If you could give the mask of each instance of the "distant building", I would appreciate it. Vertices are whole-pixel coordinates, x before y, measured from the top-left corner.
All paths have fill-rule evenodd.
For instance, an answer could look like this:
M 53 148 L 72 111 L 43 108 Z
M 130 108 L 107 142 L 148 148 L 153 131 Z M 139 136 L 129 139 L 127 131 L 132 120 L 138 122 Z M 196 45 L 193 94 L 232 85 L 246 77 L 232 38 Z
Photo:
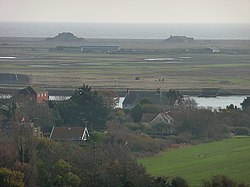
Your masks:
M 156 116 L 150 123 L 152 125 L 160 124 L 164 124 L 165 127 L 166 125 L 166 132 L 167 134 L 171 134 L 175 133 L 175 129 L 173 121 L 175 120 L 166 112 L 162 113 L 161 113 Z
M 219 94 L 219 88 L 203 88 L 199 96 L 197 97 L 217 97 Z
M 86 127 L 85 128 L 79 127 L 53 127 L 51 132 L 50 135 L 50 139 L 58 141 L 84 141 L 88 139 L 89 137 L 89 133 Z
M 84 52 L 92 52 L 101 53 L 103 52 L 108 53 L 118 51 L 120 50 L 120 46 L 116 45 L 103 45 L 89 46 L 91 45 L 87 46 L 87 45 L 85 46 L 81 46 L 81 51 Z
M 142 114 L 141 123 L 145 125 L 153 126 L 159 124 L 161 124 L 165 126 L 166 132 L 168 134 L 172 134 L 174 133 L 176 129 L 173 122 L 174 122 L 174 120 L 167 112 L 164 112 L 156 114 L 150 113 L 144 113 Z
M 18 95 L 29 99 L 37 103 L 47 103 L 49 100 L 49 96 L 48 91 L 45 91 L 40 88 L 37 88 L 29 86 L 23 89 L 18 92 Z
M 83 46 L 57 46 L 56 48 L 52 48 L 48 50 L 52 52 L 54 51 L 67 52 L 73 52 L 78 53 L 82 52 L 89 53 L 110 53 L 115 52 L 120 50 L 120 46 L 116 45 L 87 45 Z
M 127 90 L 127 94 L 126 92 L 125 98 L 122 104 L 122 108 L 125 109 L 131 109 L 141 102 L 143 99 L 147 99 L 151 101 L 152 103 L 153 104 L 160 105 L 164 108 L 168 107 L 167 106 L 165 100 L 166 102 L 166 92 L 163 92 L 159 89 L 157 89 L 156 92 L 150 92 L 144 91 L 146 92 L 141 92 L 131 91 Z
M 220 51 L 221 50 L 215 47 L 211 47 L 204 49 L 210 53 L 219 53 Z
M 163 123 L 167 125 L 173 124 L 173 120 L 174 121 L 172 117 L 166 112 L 164 112 L 159 114 L 149 123 L 154 124 Z

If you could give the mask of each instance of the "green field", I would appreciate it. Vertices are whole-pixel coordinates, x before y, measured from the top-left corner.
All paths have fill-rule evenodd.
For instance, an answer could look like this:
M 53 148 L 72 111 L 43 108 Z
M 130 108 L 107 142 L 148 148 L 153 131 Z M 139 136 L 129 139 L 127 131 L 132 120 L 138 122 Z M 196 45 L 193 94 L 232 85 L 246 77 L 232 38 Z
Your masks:
M 186 179 L 191 187 L 199 186 L 203 178 L 204 179 L 208 179 L 212 176 L 217 175 L 225 175 L 236 181 L 240 182 L 244 182 L 250 185 L 250 137 L 237 137 L 221 141 L 182 148 L 168 151 L 158 156 L 154 157 L 146 158 L 138 161 L 145 166 L 146 170 L 155 176 L 180 176 Z

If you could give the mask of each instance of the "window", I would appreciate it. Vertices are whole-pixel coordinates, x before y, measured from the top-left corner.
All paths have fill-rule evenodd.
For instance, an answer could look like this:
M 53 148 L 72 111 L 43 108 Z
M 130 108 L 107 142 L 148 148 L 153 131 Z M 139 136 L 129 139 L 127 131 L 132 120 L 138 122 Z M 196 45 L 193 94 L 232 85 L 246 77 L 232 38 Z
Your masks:
M 41 97 L 43 97 L 43 94 L 41 94 Z
M 44 96 L 46 97 L 47 95 L 45 92 Z

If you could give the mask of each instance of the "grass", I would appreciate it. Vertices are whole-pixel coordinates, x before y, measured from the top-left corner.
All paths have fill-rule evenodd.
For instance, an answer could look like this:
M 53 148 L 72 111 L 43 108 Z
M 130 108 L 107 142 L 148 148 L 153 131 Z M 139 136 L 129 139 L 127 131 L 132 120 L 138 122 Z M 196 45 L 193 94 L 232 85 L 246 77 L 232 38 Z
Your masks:
M 224 53 L 218 54 L 188 54 L 184 52 L 172 51 L 173 49 L 194 48 L 203 48 L 212 45 L 221 49 L 244 50 L 250 51 L 250 41 L 196 41 L 191 44 L 181 43 L 183 44 L 172 44 L 166 43 L 160 40 L 128 40 L 88 39 L 88 42 L 103 43 L 107 44 L 112 43 L 118 44 L 124 49 L 134 49 L 139 50 L 144 53 L 138 54 L 131 52 L 127 54 L 90 54 L 63 52 L 49 52 L 48 49 L 62 44 L 60 43 L 49 43 L 39 39 L 34 40 L 13 38 L 11 39 L 0 38 L 0 56 L 17 56 L 17 59 L 8 60 L 0 59 L 0 73 L 16 73 L 27 74 L 31 80 L 31 84 L 44 85 L 48 87 L 57 87 L 68 88 L 73 86 L 76 87 L 84 83 L 89 84 L 94 87 L 113 88 L 115 87 L 124 89 L 129 88 L 154 90 L 158 88 L 165 89 L 176 88 L 174 89 L 190 88 L 217 87 L 225 89 L 237 89 L 250 87 L 249 75 L 250 69 L 250 54 L 228 54 Z M 176 64 L 162 61 L 144 61 L 149 58 L 176 58 L 179 63 Z M 1 46 L 2 43 L 6 43 L 7 39 L 8 47 Z M 43 50 L 31 50 L 34 46 Z M 140 81 L 136 81 L 134 77 L 140 77 Z M 164 79 L 164 82 L 157 82 L 158 79 Z M 191 57 L 180 60 L 179 57 Z M 78 47 L 81 44 L 73 44 Z M 49 67 L 37 67 L 43 65 Z M 57 80 L 60 76 L 60 81 Z
M 146 158 L 138 161 L 144 165 L 147 171 L 153 175 L 158 176 L 180 176 L 186 179 L 191 187 L 195 187 L 200 185 L 203 179 L 208 179 L 215 175 L 225 175 L 236 181 L 240 182 L 244 182 L 250 185 L 250 137 L 237 137 L 221 141 L 182 148 L 168 151 L 158 156 L 154 157 Z

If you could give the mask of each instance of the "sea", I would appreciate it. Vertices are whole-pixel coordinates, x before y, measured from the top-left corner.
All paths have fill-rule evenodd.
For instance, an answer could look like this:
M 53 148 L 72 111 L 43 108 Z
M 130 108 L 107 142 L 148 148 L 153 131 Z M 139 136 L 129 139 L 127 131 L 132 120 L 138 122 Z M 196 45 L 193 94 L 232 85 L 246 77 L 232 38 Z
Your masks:
M 177 35 L 191 37 L 195 39 L 219 39 L 246 40 L 250 40 L 250 24 L 153 24 L 125 23 L 59 23 L 31 22 L 0 22 L 0 37 L 52 37 L 56 35 L 61 32 L 71 32 L 75 35 L 79 37 L 86 38 L 99 38 L 122 39 L 165 39 L 172 35 Z

